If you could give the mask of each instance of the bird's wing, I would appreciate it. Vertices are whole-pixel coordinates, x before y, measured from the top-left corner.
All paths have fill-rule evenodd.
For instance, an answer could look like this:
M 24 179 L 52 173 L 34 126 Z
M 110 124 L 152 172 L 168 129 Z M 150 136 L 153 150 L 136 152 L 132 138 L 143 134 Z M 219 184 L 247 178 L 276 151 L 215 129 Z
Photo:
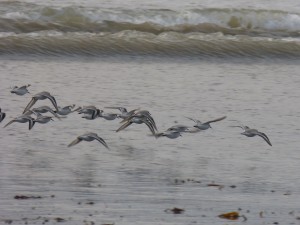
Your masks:
M 73 105 L 69 105 L 62 108 L 64 109 L 68 109 L 69 108 L 73 109 L 75 106 L 75 104 L 71 104 Z
M 30 84 L 28 85 L 24 85 L 18 88 L 20 89 L 24 89 L 30 86 Z
M 269 139 L 266 134 L 265 134 L 261 132 L 257 132 L 259 131 L 255 132 L 258 136 L 262 137 L 271 147 L 272 145 Z
M 155 122 L 152 116 L 150 115 L 146 116 L 146 117 L 150 122 L 156 131 L 157 131 L 157 127 Z
M 52 114 L 58 119 L 61 120 L 61 116 L 60 118 L 57 113 L 55 113 L 50 107 L 48 111 Z
M 194 119 L 189 117 L 185 117 L 190 120 L 191 120 L 197 124 L 201 124 L 201 121 L 199 120 Z
M 38 98 L 33 97 L 26 107 L 25 108 L 23 112 L 23 114 L 28 110 L 36 103 L 37 99 Z
M 95 139 L 97 140 L 102 144 L 108 149 L 109 149 L 109 148 L 105 141 L 103 140 L 105 139 L 103 139 L 97 135 L 95 135 Z
M 125 118 L 121 121 L 119 122 L 122 123 L 129 121 L 135 116 L 139 109 L 138 107 L 138 109 L 134 109 L 130 111 L 126 114 L 128 114 L 128 117 Z
M 2 113 L 0 118 L 0 122 L 3 121 L 6 116 L 6 113 Z
M 128 112 L 129 115 L 131 116 L 136 114 L 140 109 L 141 108 L 136 108 L 138 109 L 134 109 Z
M 152 123 L 145 118 L 142 118 L 142 120 L 148 127 L 152 133 L 154 136 L 155 134 L 155 129 Z
M 29 121 L 28 119 L 29 125 L 29 130 L 31 130 L 35 123 L 36 122 L 32 119 L 30 119 Z
M 244 130 L 245 131 L 246 130 L 246 126 L 234 125 L 236 126 L 229 126 L 232 127 L 238 127 Z
M 14 122 L 16 122 L 16 120 L 14 119 L 12 120 L 5 125 L 4 128 L 8 126 Z
M 129 121 L 126 122 L 120 127 L 115 131 L 118 132 L 126 128 L 133 123 Z
M 50 95 L 46 94 L 48 95 L 43 95 L 50 100 L 57 111 L 59 111 L 56 100 L 55 99 L 52 95 L 48 94 Z
M 75 145 L 82 141 L 81 139 L 77 138 L 69 144 L 68 147 L 74 146 Z
M 96 109 L 92 111 L 92 119 L 96 118 L 98 116 L 98 112 L 100 112 Z
M 225 116 L 212 120 L 205 122 L 207 124 L 220 121 L 225 119 L 227 117 Z

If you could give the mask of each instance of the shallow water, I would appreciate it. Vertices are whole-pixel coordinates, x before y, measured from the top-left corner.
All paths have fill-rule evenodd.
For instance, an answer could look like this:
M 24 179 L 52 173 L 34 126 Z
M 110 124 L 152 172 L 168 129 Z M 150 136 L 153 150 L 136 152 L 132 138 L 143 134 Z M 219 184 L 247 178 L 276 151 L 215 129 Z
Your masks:
M 176 139 L 153 138 L 145 125 L 133 125 L 118 134 L 119 121 L 106 121 L 102 119 L 91 121 L 85 120 L 75 113 L 60 121 L 56 120 L 48 124 L 36 124 L 30 132 L 27 124 L 14 123 L 6 128 L 1 128 L 0 150 L 0 223 L 25 224 L 57 223 L 61 217 L 65 224 L 123 224 L 225 224 L 232 222 L 217 217 L 222 213 L 240 210 L 250 224 L 299 224 L 300 176 L 299 138 L 299 64 L 298 60 L 216 59 L 202 60 L 195 58 L 139 57 L 19 57 L 2 57 L 0 61 L 1 84 L 0 89 L 0 108 L 7 113 L 7 118 L 1 123 L 2 127 L 11 119 L 20 114 L 30 100 L 30 95 L 20 96 L 12 95 L 9 91 L 12 85 L 31 84 L 30 92 L 48 91 L 54 95 L 59 105 L 75 104 L 79 106 L 92 105 L 102 108 L 109 106 L 124 106 L 130 109 L 141 107 L 150 111 L 161 131 L 175 124 L 194 125 L 187 117 L 193 117 L 204 121 L 227 115 L 227 120 L 212 124 L 213 129 L 193 134 L 186 134 Z M 97 142 L 83 142 L 71 148 L 66 147 L 74 138 L 87 131 L 97 132 L 111 146 L 109 151 Z M 258 129 L 267 134 L 274 147 L 269 146 L 259 137 L 248 138 L 240 135 L 241 129 L 229 126 L 242 124 Z M 176 207 L 185 209 L 184 213 L 177 215 L 164 211 Z M 42 198 L 18 200 L 13 198 L 17 195 L 33 196 Z M 49 101 L 38 101 L 36 105 L 50 105 Z M 208 184 L 217 184 L 225 186 L 220 189 Z M 236 223 L 244 221 L 240 217 Z

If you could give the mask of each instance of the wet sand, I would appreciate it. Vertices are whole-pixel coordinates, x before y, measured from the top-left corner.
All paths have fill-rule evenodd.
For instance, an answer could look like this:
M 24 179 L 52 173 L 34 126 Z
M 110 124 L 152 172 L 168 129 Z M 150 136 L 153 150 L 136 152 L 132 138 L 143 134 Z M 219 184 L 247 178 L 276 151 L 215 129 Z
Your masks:
M 299 65 L 298 61 L 225 60 L 169 59 L 133 57 L 129 58 L 63 58 L 31 58 L 14 57 L 0 59 L 0 106 L 7 114 L 7 118 L 1 123 L 0 155 L 0 224 L 160 224 L 237 224 L 245 222 L 249 224 L 299 224 L 300 213 L 299 114 Z M 120 126 L 119 121 L 106 121 L 102 119 L 91 121 L 85 120 L 75 113 L 60 121 L 56 120 L 48 124 L 36 124 L 30 132 L 27 124 L 15 123 L 3 128 L 8 121 L 20 114 L 31 99 L 31 95 L 19 96 L 9 93 L 11 85 L 31 84 L 30 92 L 48 91 L 54 95 L 59 105 L 75 104 L 79 106 L 92 105 L 102 108 L 109 106 L 124 106 L 130 109 L 141 107 L 150 111 L 156 122 L 160 131 L 176 124 L 194 125 L 186 116 L 205 121 L 227 115 L 227 120 L 212 124 L 213 129 L 193 134 L 185 134 L 177 139 L 154 139 L 145 125 L 134 125 L 118 133 L 114 131 Z M 109 151 L 97 142 L 83 142 L 71 148 L 66 147 L 77 136 L 88 131 L 98 133 L 110 147 Z M 229 127 L 240 122 L 267 134 L 274 147 L 269 146 L 259 137 L 248 138 L 241 135 L 241 129 Z M 219 214 L 235 211 L 244 216 L 233 221 L 219 218 Z M 37 102 L 36 106 L 51 105 L 48 100 Z

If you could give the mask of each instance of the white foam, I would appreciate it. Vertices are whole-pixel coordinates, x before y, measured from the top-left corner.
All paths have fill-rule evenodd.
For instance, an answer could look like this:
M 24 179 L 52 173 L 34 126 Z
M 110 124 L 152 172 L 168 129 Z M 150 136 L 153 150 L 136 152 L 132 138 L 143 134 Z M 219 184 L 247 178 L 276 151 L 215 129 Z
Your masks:
M 10 12 L 6 13 L 1 16 L 2 18 L 11 19 L 30 19 L 29 15 L 23 12 L 19 12 L 20 11 L 16 12 Z

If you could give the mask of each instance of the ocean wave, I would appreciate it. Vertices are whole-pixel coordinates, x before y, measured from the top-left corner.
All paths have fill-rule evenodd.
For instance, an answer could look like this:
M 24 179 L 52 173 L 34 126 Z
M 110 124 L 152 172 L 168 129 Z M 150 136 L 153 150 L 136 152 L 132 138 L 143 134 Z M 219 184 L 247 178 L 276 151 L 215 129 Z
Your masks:
M 135 30 L 157 34 L 168 31 L 184 33 L 193 32 L 201 32 L 208 33 L 221 32 L 225 34 L 245 34 L 267 36 L 265 35 L 288 36 L 299 36 L 300 32 L 300 14 L 275 10 L 235 9 L 219 9 L 215 8 L 201 9 L 184 9 L 177 11 L 166 9 L 142 9 L 92 8 L 76 6 L 63 7 L 45 6 L 26 3 L 14 2 L 0 2 L 0 32 L 13 32 L 20 33 L 33 32 L 47 30 L 54 30 L 64 32 L 76 31 L 77 32 L 119 32 L 123 30 Z
M 271 56 L 300 57 L 300 14 L 288 12 L 271 10 L 214 8 L 171 10 L 167 9 L 136 9 L 87 7 L 73 6 L 59 7 L 20 2 L 12 2 L 0 2 L 0 54 L 28 54 L 69 55 L 85 54 L 90 55 L 113 54 L 170 55 L 176 56 L 181 55 L 187 56 L 192 55 L 225 57 L 230 56 L 245 56 L 266 57 Z
M 12 33 L 8 33 L 0 35 L 0 54 L 26 54 L 49 55 L 111 55 L 115 54 L 146 55 L 175 56 L 192 56 L 215 57 L 238 57 L 242 56 L 259 57 L 300 57 L 300 41 L 296 38 L 284 38 L 280 39 L 276 38 L 257 37 L 253 37 L 242 35 L 225 35 L 221 33 L 206 34 L 200 33 L 188 33 L 186 34 L 174 32 L 164 32 L 158 35 L 146 32 L 130 31 L 124 31 L 113 33 L 107 32 L 95 33 L 44 31 L 39 32 L 27 33 L 20 34 Z

